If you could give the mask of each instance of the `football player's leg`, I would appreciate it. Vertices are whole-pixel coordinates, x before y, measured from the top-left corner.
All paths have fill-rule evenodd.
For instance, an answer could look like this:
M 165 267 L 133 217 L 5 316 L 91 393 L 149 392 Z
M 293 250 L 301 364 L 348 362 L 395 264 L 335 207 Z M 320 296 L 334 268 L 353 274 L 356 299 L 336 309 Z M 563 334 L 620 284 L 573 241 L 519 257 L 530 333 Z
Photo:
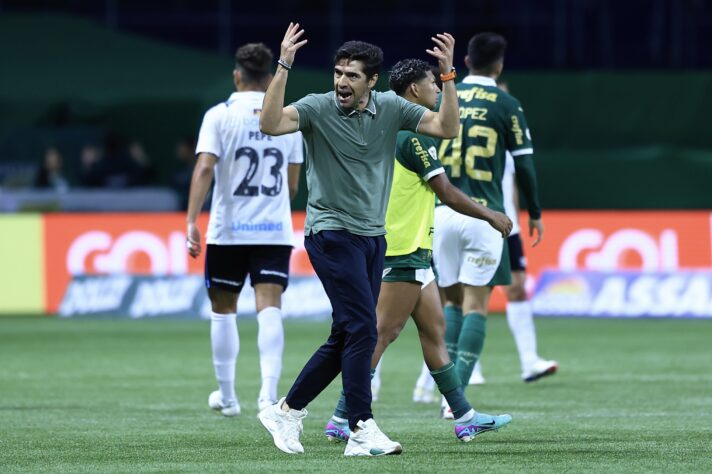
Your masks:
M 424 358 L 439 389 L 449 404 L 455 418 L 461 418 L 468 414 L 468 418 L 472 416 L 471 407 L 463 395 L 463 391 L 454 365 L 449 358 L 447 349 L 444 342 L 445 323 L 441 305 L 436 285 L 432 283 L 422 289 L 416 306 L 412 314 L 414 321 L 417 326 Z
M 526 382 L 531 382 L 543 377 L 554 374 L 558 368 L 558 363 L 554 360 L 546 360 L 538 356 L 536 332 L 533 317 L 531 304 L 528 300 L 524 286 L 526 279 L 525 270 L 514 270 L 512 274 L 512 284 L 505 288 L 508 300 L 506 311 L 508 324 L 514 339 L 519 354 L 522 372 L 522 379 Z
M 504 288 L 508 302 L 506 307 L 507 321 L 518 351 L 523 373 L 529 367 L 538 359 L 536 343 L 536 337 L 533 319 L 524 287 L 526 276 L 523 271 L 512 271 L 512 284 Z
M 469 381 L 469 385 L 482 385 L 486 383 L 485 379 L 483 375 L 482 368 L 481 357 L 480 357 L 474 368 Z
M 219 390 L 211 393 L 208 402 L 210 407 L 219 411 L 226 416 L 235 416 L 241 412 L 235 389 L 235 367 L 239 349 L 239 336 L 236 321 L 237 301 L 246 277 L 245 249 L 237 249 L 233 246 L 208 245 L 206 250 L 205 269 L 205 280 L 212 309 L 210 332 L 213 366 Z
M 457 370 L 463 387 L 467 386 L 473 370 L 482 352 L 486 335 L 486 318 L 488 305 L 492 287 L 486 286 L 479 286 L 463 285 L 463 320 L 462 327 L 458 341 Z
M 257 341 L 260 358 L 260 366 L 262 383 L 258 398 L 258 406 L 260 410 L 277 401 L 277 387 L 282 368 L 282 358 L 284 346 L 284 333 L 282 321 L 281 298 L 284 286 L 273 283 L 260 283 L 255 285 L 256 304 L 258 327 Z
M 258 406 L 260 410 L 277 401 L 277 387 L 282 367 L 282 357 L 284 345 L 284 333 L 282 321 L 281 297 L 288 284 L 289 261 L 292 249 L 288 246 L 268 245 L 270 246 L 257 246 L 250 256 L 249 263 L 250 276 L 255 292 L 258 327 L 258 335 L 257 339 L 259 352 L 262 383 L 258 399 Z
M 494 431 L 508 424 L 512 420 L 510 415 L 493 416 L 476 412 L 465 398 L 461 379 L 457 372 L 454 364 L 450 361 L 443 342 L 444 320 L 437 290 L 434 285 L 428 285 L 423 290 L 413 315 L 414 320 L 418 328 L 424 357 L 432 369 L 431 373 L 440 391 L 448 403 L 455 421 L 454 434 L 460 441 L 467 442 L 473 440 L 475 436 L 488 431 Z
M 426 363 L 424 361 L 421 368 L 421 372 L 416 382 L 412 398 L 414 403 L 430 403 L 436 400 L 433 393 L 435 386 L 435 382 Z
M 457 284 L 440 290 L 445 295 L 444 306 L 444 316 L 446 328 L 445 337 L 445 341 L 450 359 L 454 364 L 457 360 L 458 344 L 463 321 L 462 300 L 462 285 Z
M 458 279 L 463 285 L 463 322 L 458 342 L 457 369 L 462 381 L 463 387 L 467 386 L 474 367 L 483 349 L 486 332 L 486 318 L 489 300 L 493 285 L 511 283 L 508 253 L 504 247 L 501 235 L 483 221 L 471 219 L 465 221 L 461 229 L 461 239 L 465 246 Z
M 461 221 L 456 213 L 445 206 L 438 206 L 435 211 L 435 231 L 433 241 L 433 260 L 436 267 L 437 281 L 442 295 L 441 299 L 445 307 L 444 310 L 446 326 L 445 340 L 451 361 L 455 362 L 457 355 L 457 343 L 462 323 L 462 295 L 459 283 L 459 277 L 461 262 L 463 257 L 462 252 L 463 245 L 460 236 Z
M 387 347 L 398 338 L 401 331 L 407 322 L 418 300 L 421 286 L 419 282 L 388 282 L 384 281 L 381 286 L 381 292 L 379 297 L 376 311 L 377 317 L 378 341 L 372 359 L 372 368 L 376 367 Z
M 381 359 L 377 365 L 373 370 L 371 382 L 372 400 L 374 402 L 378 400 L 381 384 L 381 375 L 382 363 L 383 359 Z
M 218 391 L 212 392 L 209 398 L 209 406 L 227 416 L 234 416 L 240 413 L 240 408 L 235 389 L 235 371 L 236 361 L 239 351 L 239 338 L 236 321 L 236 306 L 238 294 L 215 287 L 210 287 L 208 291 L 212 307 L 210 331 L 212 356 L 215 376 L 219 387 Z

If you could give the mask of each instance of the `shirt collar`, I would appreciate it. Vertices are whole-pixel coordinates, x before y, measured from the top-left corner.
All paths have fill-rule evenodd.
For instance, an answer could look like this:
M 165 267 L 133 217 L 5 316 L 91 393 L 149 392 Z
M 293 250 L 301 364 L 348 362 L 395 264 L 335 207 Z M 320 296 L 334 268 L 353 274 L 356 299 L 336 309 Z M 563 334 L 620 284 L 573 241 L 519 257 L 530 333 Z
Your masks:
M 497 86 L 496 82 L 493 78 L 485 76 L 473 75 L 467 75 L 462 81 L 462 83 L 467 84 L 475 84 L 485 86 Z
M 242 95 L 242 96 L 250 94 L 264 94 L 264 92 L 256 91 L 245 91 L 241 92 L 237 91 L 230 94 L 228 101 L 229 99 L 231 101 L 237 99 L 238 97 Z
M 375 117 L 376 114 L 376 107 L 374 99 L 376 92 L 372 90 L 370 92 L 369 101 L 363 112 L 368 112 Z M 334 100 L 335 104 L 342 112 L 346 113 L 346 109 L 342 108 L 339 104 L 336 92 L 334 92 Z M 355 109 L 353 109 L 346 115 L 351 116 L 359 112 Z

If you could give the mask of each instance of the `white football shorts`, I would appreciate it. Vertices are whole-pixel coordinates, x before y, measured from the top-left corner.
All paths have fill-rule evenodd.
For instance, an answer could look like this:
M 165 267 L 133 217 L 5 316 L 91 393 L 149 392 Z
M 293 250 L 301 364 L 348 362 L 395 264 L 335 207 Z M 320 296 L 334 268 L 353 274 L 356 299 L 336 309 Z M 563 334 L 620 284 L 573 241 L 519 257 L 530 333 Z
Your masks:
M 435 210 L 435 225 L 433 247 L 433 257 L 440 287 L 447 287 L 460 283 L 476 286 L 485 286 L 492 280 L 502 258 L 504 240 L 499 232 L 492 227 L 485 221 L 460 214 L 446 206 L 438 206 Z

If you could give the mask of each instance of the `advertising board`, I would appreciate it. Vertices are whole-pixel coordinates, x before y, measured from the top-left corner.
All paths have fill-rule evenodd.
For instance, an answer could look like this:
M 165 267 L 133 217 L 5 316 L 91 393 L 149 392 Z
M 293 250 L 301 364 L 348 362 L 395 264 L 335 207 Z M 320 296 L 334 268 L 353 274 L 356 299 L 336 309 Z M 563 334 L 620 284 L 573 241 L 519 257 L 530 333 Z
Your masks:
M 531 238 L 524 233 L 523 238 L 528 270 L 527 289 L 532 295 L 544 270 L 564 272 L 629 272 L 625 275 L 646 274 L 671 275 L 692 270 L 712 269 L 712 214 L 707 211 L 646 212 L 628 211 L 549 211 L 544 214 L 546 229 L 544 239 L 538 247 L 530 247 Z M 45 215 L 42 228 L 44 237 L 44 267 L 45 309 L 50 312 L 58 312 L 71 280 L 77 276 L 122 275 L 165 277 L 202 274 L 203 259 L 190 259 L 185 250 L 184 214 L 83 214 L 78 215 Z M 293 213 L 296 246 L 292 256 L 291 271 L 294 278 L 306 278 L 318 283 L 303 246 L 304 213 Z M 490 311 L 502 311 L 506 303 L 502 289 L 496 288 L 491 301 Z M 207 226 L 207 215 L 203 215 L 199 224 L 203 232 Z M 546 314 L 546 307 L 540 304 L 534 306 L 538 314 Z M 526 215 L 521 215 L 521 222 L 526 230 Z M 687 283 L 699 281 L 682 278 Z

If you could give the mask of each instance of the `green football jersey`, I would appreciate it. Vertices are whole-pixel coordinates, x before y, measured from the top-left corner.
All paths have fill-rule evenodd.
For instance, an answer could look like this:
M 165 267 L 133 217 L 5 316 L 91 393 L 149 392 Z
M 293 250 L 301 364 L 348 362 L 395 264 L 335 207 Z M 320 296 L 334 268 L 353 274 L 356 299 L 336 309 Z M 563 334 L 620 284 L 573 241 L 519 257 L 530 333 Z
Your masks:
M 515 157 L 533 153 L 531 137 L 522 108 L 518 100 L 498 88 L 494 79 L 481 76 L 467 76 L 457 87 L 460 118 L 460 132 L 458 137 L 440 142 L 438 154 L 452 184 L 476 201 L 496 211 L 504 212 L 502 185 L 507 150 Z

